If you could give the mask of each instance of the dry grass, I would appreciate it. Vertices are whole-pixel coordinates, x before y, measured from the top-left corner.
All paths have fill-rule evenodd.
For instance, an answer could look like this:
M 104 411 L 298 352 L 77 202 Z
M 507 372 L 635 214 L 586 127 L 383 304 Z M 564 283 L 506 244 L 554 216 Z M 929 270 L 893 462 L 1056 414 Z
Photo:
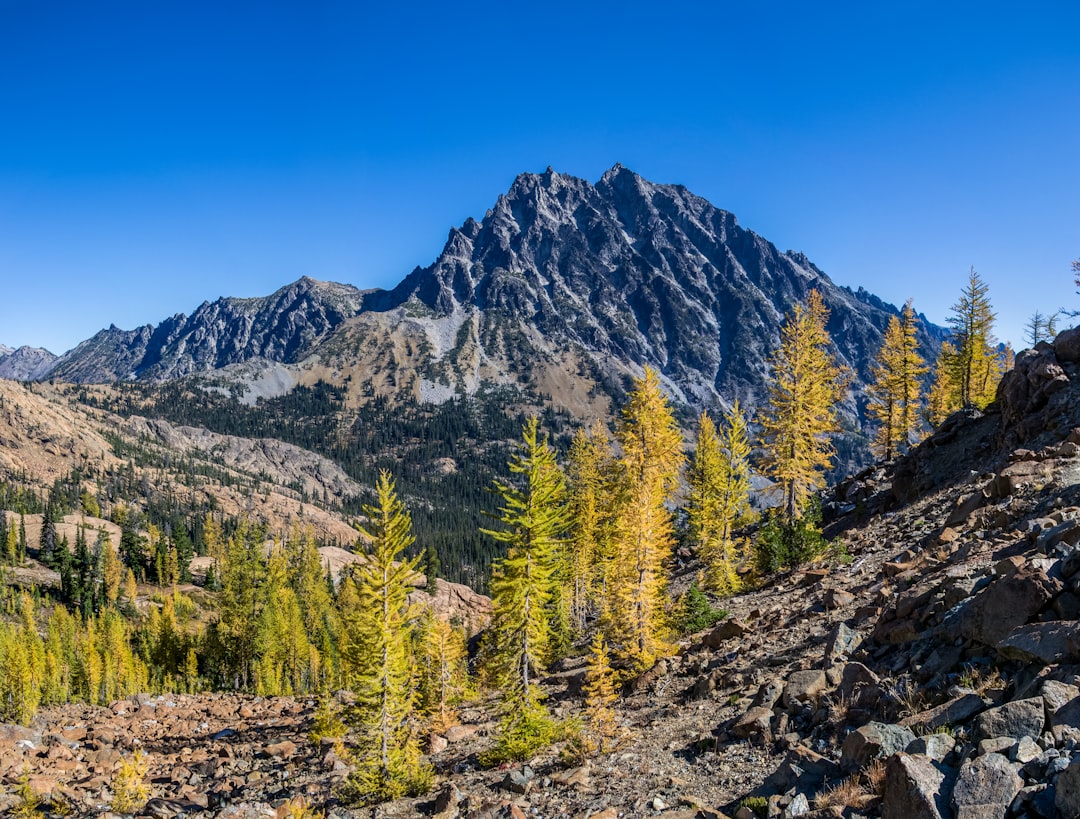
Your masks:
M 814 809 L 821 810 L 832 807 L 862 809 L 881 796 L 884 788 L 885 772 L 884 760 L 876 759 L 860 772 L 849 777 L 819 793 L 814 799 Z

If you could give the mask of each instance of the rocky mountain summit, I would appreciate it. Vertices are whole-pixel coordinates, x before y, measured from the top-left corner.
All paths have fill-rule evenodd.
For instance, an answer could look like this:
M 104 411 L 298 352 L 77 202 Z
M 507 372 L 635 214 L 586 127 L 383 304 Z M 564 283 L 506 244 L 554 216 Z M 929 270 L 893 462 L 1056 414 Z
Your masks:
M 492 744 L 497 717 L 489 701 L 466 707 L 459 724 L 427 738 L 438 781 L 432 793 L 359 810 L 340 806 L 333 794 L 349 768 L 330 740 L 315 746 L 306 740 L 314 702 L 215 695 L 126 699 L 106 709 L 45 708 L 30 729 L 0 729 L 0 775 L 10 790 L 22 769 L 88 812 L 107 802 L 122 749 L 139 743 L 149 753 L 153 798 L 144 811 L 151 816 L 286 816 L 302 795 L 337 817 L 668 817 L 975 817 L 1042 819 L 1080 816 L 1080 327 L 1019 356 L 986 413 L 957 413 L 909 455 L 893 463 L 874 466 L 832 488 L 824 498 L 833 558 L 773 578 L 761 587 L 724 601 L 730 615 L 715 628 L 683 639 L 678 652 L 628 683 L 616 707 L 626 737 L 620 748 L 585 760 L 560 743 L 522 765 L 491 770 L 477 757 Z M 552 711 L 561 718 L 581 715 L 583 660 L 561 662 L 544 681 Z M 699 567 L 689 553 L 678 554 L 673 592 L 686 587 Z
M 0 378 L 27 381 L 35 380 L 47 374 L 54 366 L 57 356 L 45 349 L 26 346 L 13 349 L 0 344 Z
M 618 164 L 595 184 L 548 169 L 544 174 L 522 174 L 479 223 L 471 219 L 451 232 L 443 252 L 432 266 L 414 271 L 392 292 L 372 294 L 370 304 L 377 309 L 417 299 L 441 317 L 475 309 L 483 314 L 478 332 L 485 346 L 520 345 L 506 354 L 523 362 L 551 350 L 528 350 L 528 328 L 534 328 L 554 347 L 564 343 L 585 350 L 601 373 L 611 376 L 612 361 L 639 366 L 651 365 L 664 375 L 679 400 L 697 406 L 737 398 L 753 406 L 764 384 L 768 356 L 777 345 L 782 316 L 816 287 L 831 311 L 830 329 L 838 359 L 855 372 L 857 387 L 865 382 L 888 318 L 897 311 L 867 293 L 838 287 L 802 253 L 782 252 L 764 238 L 738 225 L 735 216 L 680 186 L 654 184 Z M 939 331 L 924 323 L 922 344 L 935 350 Z M 517 325 L 520 332 L 508 336 L 507 328 Z
M 522 174 L 479 222 L 471 219 L 451 231 L 443 251 L 432 265 L 412 271 L 394 290 L 366 290 L 304 278 L 262 299 L 225 298 L 203 304 L 195 312 L 129 331 L 110 326 L 59 358 L 35 376 L 86 384 L 130 380 L 158 382 L 199 374 L 217 389 L 233 390 L 252 401 L 320 380 L 350 387 L 352 401 L 365 401 L 376 395 L 438 403 L 502 385 L 539 397 L 582 418 L 607 412 L 601 396 L 622 400 L 627 377 L 649 364 L 660 372 L 671 395 L 691 413 L 738 399 L 752 408 L 763 398 L 769 355 L 777 347 L 783 316 L 815 287 L 832 313 L 828 324 L 838 361 L 852 369 L 854 389 L 843 410 L 850 428 L 859 427 L 865 387 L 889 317 L 898 311 L 870 294 L 837 286 L 802 253 L 783 251 L 681 185 L 654 184 L 617 164 L 595 184 L 560 173 Z M 934 355 L 943 332 L 923 320 L 920 339 L 926 358 Z

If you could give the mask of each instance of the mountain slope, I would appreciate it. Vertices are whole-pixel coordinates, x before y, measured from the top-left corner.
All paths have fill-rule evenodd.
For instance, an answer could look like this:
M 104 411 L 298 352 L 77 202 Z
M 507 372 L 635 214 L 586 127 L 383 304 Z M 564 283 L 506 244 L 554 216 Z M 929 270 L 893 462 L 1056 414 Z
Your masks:
M 0 344 L 0 378 L 26 381 L 35 380 L 47 374 L 54 366 L 57 356 L 45 349 L 23 346 L 14 350 Z
M 61 356 L 47 373 L 50 378 L 81 383 L 104 383 L 121 380 L 161 381 L 258 359 L 290 363 L 336 328 L 345 318 L 358 312 L 364 293 L 349 285 L 321 282 L 305 277 L 267 296 L 256 298 L 225 298 L 203 303 L 190 317 L 180 313 L 156 326 L 148 325 L 127 332 L 112 325 Z

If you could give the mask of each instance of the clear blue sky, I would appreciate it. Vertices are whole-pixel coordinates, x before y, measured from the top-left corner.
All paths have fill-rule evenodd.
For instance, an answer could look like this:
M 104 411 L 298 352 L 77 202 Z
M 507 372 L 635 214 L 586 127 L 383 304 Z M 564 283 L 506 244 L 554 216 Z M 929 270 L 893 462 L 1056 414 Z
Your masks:
M 617 160 L 653 181 L 683 183 L 779 246 L 803 251 L 837 282 L 864 287 L 897 304 L 909 297 L 933 320 L 943 322 L 972 264 L 987 280 L 999 317 L 998 336 L 1020 343 L 1023 323 L 1035 309 L 1078 308 L 1068 263 L 1080 255 L 1080 7 L 1075 3 L 900 2 L 503 3 L 229 2 L 0 0 L 0 343 L 65 350 L 112 322 L 126 329 L 193 309 L 205 299 L 266 294 L 301 275 L 385 288 L 437 255 L 451 226 L 484 212 L 519 172 L 553 168 L 594 181 Z

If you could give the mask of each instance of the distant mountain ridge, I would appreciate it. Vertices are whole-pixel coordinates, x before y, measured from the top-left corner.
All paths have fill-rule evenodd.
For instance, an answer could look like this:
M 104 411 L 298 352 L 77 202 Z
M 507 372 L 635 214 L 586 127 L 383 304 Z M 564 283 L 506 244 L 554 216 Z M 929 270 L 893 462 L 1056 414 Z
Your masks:
M 149 324 L 128 332 L 112 325 L 58 358 L 47 374 L 50 378 L 81 383 L 103 383 L 126 380 L 161 381 L 201 372 L 206 372 L 259 358 L 279 362 L 291 362 L 361 308 L 364 293 L 351 285 L 322 282 L 304 277 L 266 297 L 246 298 L 224 298 L 202 304 L 189 316 L 179 313 L 155 326 Z
M 551 171 L 520 175 L 479 222 L 471 218 L 450 232 L 443 251 L 431 266 L 413 269 L 393 290 L 366 290 L 304 277 L 264 298 L 223 298 L 154 325 L 127 331 L 110 326 L 34 375 L 75 382 L 162 381 L 196 375 L 244 381 L 236 366 L 255 362 L 242 373 L 273 371 L 273 390 L 322 378 L 352 383 L 358 394 L 407 394 L 422 401 L 442 401 L 455 394 L 468 395 L 490 383 L 517 386 L 580 407 L 599 391 L 618 399 L 628 377 L 648 364 L 659 370 L 674 398 L 689 409 L 713 408 L 737 398 L 750 407 L 763 401 L 770 353 L 777 347 L 784 315 L 816 287 L 830 310 L 829 328 L 838 359 L 854 372 L 853 392 L 843 411 L 853 426 L 862 415 L 864 390 L 889 317 L 898 311 L 866 291 L 837 286 L 801 252 L 782 252 L 763 237 L 740 226 L 734 216 L 678 185 L 654 184 L 617 164 L 595 183 Z M 919 336 L 926 356 L 933 355 L 945 331 L 923 321 Z M 555 395 L 563 388 L 580 390 L 573 400 Z
M 49 373 L 55 365 L 57 356 L 45 349 L 25 346 L 14 349 L 0 344 L 0 378 L 22 381 L 31 381 L 43 377 Z

